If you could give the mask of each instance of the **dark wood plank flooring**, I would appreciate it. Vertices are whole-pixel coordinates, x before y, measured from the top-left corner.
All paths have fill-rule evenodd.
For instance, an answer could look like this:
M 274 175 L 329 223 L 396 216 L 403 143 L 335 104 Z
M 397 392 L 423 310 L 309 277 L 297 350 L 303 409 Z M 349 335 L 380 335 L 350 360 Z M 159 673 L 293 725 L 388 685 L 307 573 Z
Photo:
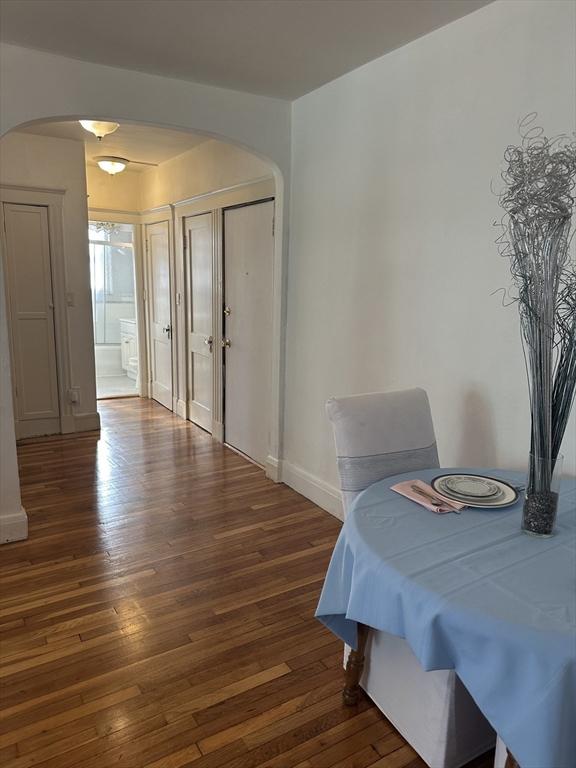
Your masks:
M 211 439 L 206 433 L 147 399 L 101 401 L 102 432 L 29 441 L 19 447 L 23 500 L 29 516 L 30 539 L 0 548 L 1 727 L 0 764 L 6 768 L 222 768 L 423 768 L 423 762 L 367 699 L 351 710 L 341 704 L 341 644 L 312 617 L 340 523 L 288 487 L 271 483 L 260 469 Z M 490 756 L 475 762 L 473 768 L 490 768 Z

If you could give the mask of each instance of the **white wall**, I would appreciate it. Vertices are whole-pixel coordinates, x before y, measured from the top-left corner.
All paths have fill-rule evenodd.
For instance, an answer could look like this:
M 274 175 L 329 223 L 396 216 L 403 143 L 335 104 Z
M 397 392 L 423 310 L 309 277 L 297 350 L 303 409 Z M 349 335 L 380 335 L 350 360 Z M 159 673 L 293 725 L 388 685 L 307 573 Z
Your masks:
M 66 291 L 71 294 L 74 305 L 67 308 L 69 341 L 69 355 L 72 385 L 80 388 L 80 402 L 72 408 L 79 425 L 84 421 L 84 428 L 94 429 L 97 425 L 94 360 L 88 243 L 87 237 L 88 225 L 84 148 L 83 143 L 71 140 L 47 137 L 21 133 L 11 133 L 0 139 L 0 184 L 66 190 L 63 199 L 63 242 L 66 277 Z
M 4 353 L 9 347 L 7 326 L 5 322 L 0 322 L 0 348 L 3 352 L 0 357 L 0 518 L 0 543 L 27 538 L 27 516 L 21 505 L 20 492 L 15 441 L 10 364 L 10 355 Z M 6 311 L 6 301 L 3 271 L 0 269 L 0 318 L 4 318 Z
M 293 129 L 284 455 L 287 465 L 284 477 L 328 506 L 337 506 L 329 487 L 337 485 L 334 447 L 323 404 L 331 396 L 423 385 L 430 393 L 442 464 L 525 468 L 529 447 L 527 389 L 515 306 L 502 308 L 501 295 L 493 292 L 510 284 L 508 265 L 497 253 L 493 223 L 501 214 L 490 182 L 497 184 L 505 146 L 517 142 L 516 121 L 535 109 L 549 134 L 574 131 L 576 110 L 575 4 L 561 0 L 499 1 L 347 75 L 293 103 Z M 571 472 L 576 472 L 574 419 L 564 449 Z

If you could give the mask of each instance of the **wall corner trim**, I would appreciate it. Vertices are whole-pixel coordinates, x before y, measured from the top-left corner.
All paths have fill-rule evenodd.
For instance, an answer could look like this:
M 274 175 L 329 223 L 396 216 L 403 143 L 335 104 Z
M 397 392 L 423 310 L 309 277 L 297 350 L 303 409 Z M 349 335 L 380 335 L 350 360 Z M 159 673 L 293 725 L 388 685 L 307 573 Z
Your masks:
M 101 214 L 107 215 L 122 216 L 139 217 L 141 212 L 133 210 L 127 210 L 108 208 L 89 207 L 88 210 L 89 215 L 89 219 L 94 220 L 95 217 Z M 131 222 L 125 222 L 128 223 L 133 223 Z
M 145 209 L 140 211 L 140 215 L 154 215 L 167 213 L 171 214 L 173 205 L 172 203 L 163 204 L 155 207 Z
M 315 503 L 338 519 L 344 521 L 344 516 L 341 495 L 339 489 L 324 481 L 308 472 L 301 467 L 282 460 L 280 468 L 280 480 Z
M 273 175 L 267 175 L 244 181 L 229 186 L 217 188 L 204 193 L 200 193 L 189 198 L 176 201 L 173 205 L 175 209 L 181 208 L 203 199 L 208 199 L 224 193 L 230 192 L 242 189 L 246 187 L 254 186 L 263 182 L 274 181 Z M 147 213 L 156 209 L 150 209 L 150 211 L 144 211 Z
M 213 421 L 213 427 L 212 436 L 217 442 L 222 443 L 224 442 L 224 423 L 217 421 Z
M 25 510 L 22 506 L 17 510 L 8 514 L 0 513 L 0 544 L 10 543 L 16 541 L 24 540 L 28 538 L 28 518 Z
M 59 195 L 63 197 L 66 193 L 66 189 L 17 184 L 1 183 L 0 188 L 8 194 L 11 192 L 24 192 L 26 193 L 31 192 L 39 194 Z

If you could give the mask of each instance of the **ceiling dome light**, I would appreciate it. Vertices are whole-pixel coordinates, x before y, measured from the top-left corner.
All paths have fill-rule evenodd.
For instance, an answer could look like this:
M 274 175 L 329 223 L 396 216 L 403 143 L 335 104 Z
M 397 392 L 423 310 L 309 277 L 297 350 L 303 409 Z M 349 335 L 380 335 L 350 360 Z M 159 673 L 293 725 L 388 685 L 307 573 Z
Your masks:
M 78 121 L 84 129 L 94 134 L 100 142 L 103 137 L 114 132 L 119 128 L 119 124 L 114 122 L 83 120 Z
M 111 175 L 114 175 L 125 170 L 126 167 L 129 162 L 127 159 L 113 156 L 101 156 L 94 158 L 101 169 Z

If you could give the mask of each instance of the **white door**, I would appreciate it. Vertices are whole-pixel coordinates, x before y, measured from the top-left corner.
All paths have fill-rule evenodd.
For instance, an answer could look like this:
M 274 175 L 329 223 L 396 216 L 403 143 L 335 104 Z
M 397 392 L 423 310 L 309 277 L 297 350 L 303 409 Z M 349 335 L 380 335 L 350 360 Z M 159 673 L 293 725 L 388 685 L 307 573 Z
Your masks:
M 16 437 L 60 433 L 60 417 L 57 370 L 48 216 L 47 207 L 17 204 L 3 204 L 6 239 L 6 264 L 11 350 L 14 378 L 14 398 Z
M 225 315 L 224 326 L 225 350 L 225 441 L 263 466 L 268 456 L 271 402 L 271 378 L 274 201 L 267 201 L 224 211 L 224 287 Z
M 188 418 L 212 434 L 213 384 L 213 314 L 212 310 L 213 270 L 213 230 L 211 213 L 188 217 L 184 221 L 184 232 L 186 256 L 186 314 L 187 336 L 187 373 L 188 389 L 187 404 Z
M 146 226 L 146 242 L 148 261 L 148 310 L 151 393 L 151 397 L 172 411 L 173 406 L 172 397 L 172 338 L 169 227 L 168 222 L 160 222 Z

